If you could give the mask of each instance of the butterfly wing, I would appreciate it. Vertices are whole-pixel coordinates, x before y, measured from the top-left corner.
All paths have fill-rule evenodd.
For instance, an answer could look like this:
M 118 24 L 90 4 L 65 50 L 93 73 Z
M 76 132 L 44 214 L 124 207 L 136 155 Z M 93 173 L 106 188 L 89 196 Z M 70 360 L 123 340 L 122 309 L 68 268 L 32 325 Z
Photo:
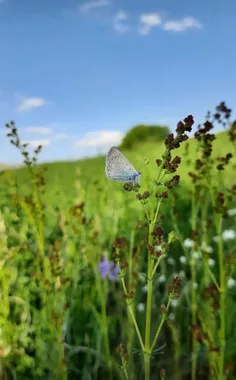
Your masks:
M 139 181 L 140 173 L 137 172 L 133 166 L 126 158 L 117 148 L 113 147 L 109 150 L 109 151 L 106 158 L 106 166 L 105 168 L 106 176 L 110 179 L 121 182 L 137 182 Z

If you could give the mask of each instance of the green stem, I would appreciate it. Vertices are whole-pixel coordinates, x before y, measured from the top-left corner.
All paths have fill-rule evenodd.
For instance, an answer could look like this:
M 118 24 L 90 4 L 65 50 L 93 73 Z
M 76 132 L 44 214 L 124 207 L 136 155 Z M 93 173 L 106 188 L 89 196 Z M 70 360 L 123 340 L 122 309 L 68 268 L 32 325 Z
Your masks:
M 133 229 L 131 233 L 130 242 L 129 254 L 128 259 L 128 289 L 131 289 L 132 285 L 133 262 L 133 251 L 135 235 L 135 230 Z M 131 352 L 133 343 L 134 335 L 135 332 L 133 328 L 133 319 L 131 314 L 129 311 L 128 316 L 128 327 L 129 331 L 128 336 L 128 342 L 127 346 L 128 352 Z M 135 367 L 133 359 L 133 358 L 132 354 L 129 358 L 129 371 L 130 369 L 131 373 L 134 372 L 134 367 Z
M 205 266 L 206 267 L 208 272 L 209 272 L 211 278 L 216 286 L 218 291 L 220 291 L 220 287 L 217 281 L 215 276 L 209 267 L 207 263 Z
M 150 352 L 152 352 L 155 346 L 157 340 L 160 334 L 160 332 L 164 323 L 166 319 L 166 313 L 162 314 L 162 316 L 161 321 L 156 332 L 153 342 L 151 346 Z M 166 307 L 166 311 L 168 312 L 170 305 L 171 301 L 171 297 L 169 297 L 168 302 Z
M 127 303 L 128 309 L 132 319 L 137 335 L 139 339 L 140 344 L 142 349 L 143 352 L 144 350 L 144 346 L 140 331 L 136 321 L 136 319 L 131 305 L 128 301 Z M 121 281 L 123 286 L 124 292 L 126 295 L 127 293 L 127 289 L 125 284 L 124 277 L 121 277 Z
M 151 319 L 152 295 L 153 279 L 152 280 L 153 266 L 153 261 L 151 255 L 148 255 L 148 283 L 147 298 L 146 319 L 145 340 L 145 346 L 143 352 L 144 352 L 145 370 L 145 380 L 149 380 L 150 376 L 150 339 Z M 151 234 L 149 234 L 149 245 L 151 242 Z
M 103 333 L 106 361 L 108 366 L 109 372 L 109 379 L 111 379 L 111 370 L 112 364 L 111 360 L 110 349 L 108 333 L 108 323 L 106 311 L 107 295 L 106 283 L 104 280 L 104 286 L 102 290 L 101 282 L 99 279 L 97 282 L 97 288 L 101 304 L 101 320 L 102 324 L 101 328 Z
M 145 338 L 145 343 L 143 351 L 144 356 L 145 370 L 145 380 L 150 380 L 150 353 L 151 355 L 150 346 L 150 342 L 151 320 L 152 296 L 153 282 L 153 262 L 152 257 L 148 254 L 148 279 L 147 300 L 146 315 Z M 162 199 L 160 197 L 155 211 L 155 195 L 153 190 L 150 217 L 151 220 L 149 224 L 148 244 L 152 246 L 153 238 L 151 234 L 156 223 Z M 156 181 L 156 186 L 160 185 L 159 184 L 164 163 L 164 158 L 168 152 L 167 148 L 163 156 L 163 159 L 158 171 Z
M 154 266 L 152 274 L 152 279 L 159 265 L 161 260 L 163 257 L 163 256 L 164 255 L 160 256 L 156 262 L 155 266 Z
M 192 325 L 196 325 L 197 317 L 197 313 L 196 292 L 195 288 L 196 278 L 196 262 L 194 257 L 193 256 L 193 248 L 192 248 L 190 260 L 191 280 L 191 303 L 192 321 Z M 197 341 L 196 341 L 194 336 L 192 336 L 192 351 L 191 372 L 191 380 L 195 380 L 196 378 L 197 360 Z M 196 221 L 197 213 L 196 196 L 195 191 L 194 189 L 192 196 L 192 208 L 191 206 L 192 212 L 191 218 L 192 222 L 192 230 L 196 231 Z
M 224 380 L 225 378 L 224 370 L 225 352 L 225 331 L 226 327 L 225 318 L 225 309 L 226 311 L 225 304 L 225 274 L 224 257 L 223 252 L 222 229 L 222 216 L 220 216 L 219 219 L 217 231 L 219 237 L 218 244 L 218 252 L 220 283 L 220 347 L 219 370 L 219 378 L 220 380 Z
M 195 290 L 194 285 L 196 281 L 196 274 L 195 261 L 193 257 L 192 257 L 190 261 L 191 275 L 191 301 L 192 321 L 192 325 L 196 325 L 196 319 L 197 321 L 196 314 L 197 309 L 196 300 L 196 294 Z M 192 356 L 191 375 L 191 380 L 195 380 L 196 376 L 197 360 L 197 353 L 196 355 L 197 347 L 197 343 L 194 336 L 192 338 Z

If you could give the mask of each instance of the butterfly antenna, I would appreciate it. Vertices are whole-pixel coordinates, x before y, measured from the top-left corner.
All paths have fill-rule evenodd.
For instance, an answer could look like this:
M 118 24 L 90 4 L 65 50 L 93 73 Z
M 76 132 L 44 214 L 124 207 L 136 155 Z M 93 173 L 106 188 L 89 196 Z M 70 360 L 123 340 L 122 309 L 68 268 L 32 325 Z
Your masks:
M 144 162 L 139 169 L 139 171 L 150 163 L 151 162 L 147 160 L 149 159 L 145 158 Z

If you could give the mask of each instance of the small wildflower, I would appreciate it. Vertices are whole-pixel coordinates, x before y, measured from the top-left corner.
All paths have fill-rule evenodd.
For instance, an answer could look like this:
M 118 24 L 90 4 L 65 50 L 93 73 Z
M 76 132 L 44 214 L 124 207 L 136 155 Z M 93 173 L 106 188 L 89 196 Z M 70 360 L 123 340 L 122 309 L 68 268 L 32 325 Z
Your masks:
M 160 245 L 156 245 L 155 248 L 156 251 L 162 251 L 162 246 Z
M 214 267 L 215 265 L 215 260 L 211 258 L 208 259 L 208 264 L 210 267 Z
M 234 209 L 229 209 L 228 211 L 228 215 L 231 216 L 236 216 L 236 208 L 232 208 Z
M 156 197 L 159 198 L 168 198 L 168 192 L 167 191 L 163 191 L 165 192 L 156 193 Z
M 194 289 L 196 290 L 198 288 L 198 284 L 195 282 L 193 285 Z
M 197 260 L 201 259 L 201 256 L 199 252 L 198 251 L 194 251 L 192 255 L 195 260 Z
M 187 248 L 189 248 L 193 247 L 194 243 L 194 241 L 188 238 L 184 240 L 183 245 Z
M 107 277 L 112 281 L 116 280 L 118 276 L 119 270 L 119 266 L 116 264 L 112 262 L 108 262 L 105 256 L 106 255 L 103 255 L 98 267 L 102 279 L 104 279 Z
M 236 280 L 232 278 L 229 278 L 227 282 L 227 286 L 230 288 L 232 288 L 236 286 Z
M 222 237 L 224 241 L 231 240 L 235 239 L 236 235 L 235 231 L 233 230 L 226 230 L 222 233 Z
M 163 303 L 160 308 L 160 312 L 163 314 L 167 313 L 167 310 L 165 305 Z
M 138 274 L 138 275 L 140 282 L 144 283 L 146 280 L 146 274 L 141 272 L 141 273 Z
M 160 371 L 160 378 L 161 380 L 165 380 L 166 378 L 166 370 L 163 368 L 161 368 Z
M 126 239 L 122 237 L 123 238 L 117 238 L 114 243 L 114 247 L 120 249 L 124 247 L 126 243 Z
M 204 242 L 202 242 L 201 249 L 207 253 L 212 253 L 213 252 L 213 248 L 209 246 Z
M 121 343 L 117 348 L 117 351 L 125 362 L 127 362 L 129 358 L 129 356 L 125 347 L 124 344 Z
M 171 305 L 174 309 L 175 308 L 178 306 L 179 302 L 179 300 L 177 299 L 172 299 L 171 301 Z
M 145 304 L 144 303 L 140 303 L 137 305 L 137 309 L 139 312 L 143 312 L 145 309 Z
M 167 262 L 169 265 L 175 265 L 175 261 L 174 258 L 170 257 L 168 257 Z
M 182 281 L 180 277 L 178 276 L 177 276 L 173 278 L 173 283 L 171 284 L 167 284 L 166 289 L 167 287 L 167 291 L 170 297 L 178 297 L 179 295 L 179 291 Z
M 176 320 L 175 319 L 175 314 L 174 313 L 170 313 L 169 315 L 169 319 L 172 321 Z
M 159 278 L 159 282 L 162 283 L 164 283 L 166 281 L 166 277 L 163 273 Z
M 132 299 L 133 299 L 134 295 L 134 291 L 132 290 L 130 290 L 125 293 L 123 293 L 123 296 L 126 301 L 128 301 Z
M 180 180 L 180 176 L 179 175 L 175 175 L 173 178 L 168 181 L 167 180 L 164 184 L 168 189 L 172 189 L 173 187 L 177 186 Z
M 142 287 L 142 291 L 145 293 L 147 293 L 148 287 L 147 283 L 146 285 L 145 285 Z
M 180 256 L 179 261 L 180 259 L 181 264 L 184 264 L 182 265 L 186 264 L 187 260 L 185 256 Z
M 182 278 L 180 279 L 184 279 L 186 275 L 184 271 L 182 269 L 179 273 L 179 276 Z
M 216 243 L 219 241 L 219 236 L 214 236 L 212 240 Z

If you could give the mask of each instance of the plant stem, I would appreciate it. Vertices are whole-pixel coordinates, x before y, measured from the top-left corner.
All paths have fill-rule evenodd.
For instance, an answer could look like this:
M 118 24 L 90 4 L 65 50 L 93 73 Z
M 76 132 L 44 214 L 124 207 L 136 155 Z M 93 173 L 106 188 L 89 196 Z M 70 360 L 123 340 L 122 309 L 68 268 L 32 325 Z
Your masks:
M 193 255 L 193 248 L 192 248 L 190 260 L 191 280 L 191 301 L 192 321 L 192 325 L 196 325 L 197 317 L 196 310 L 197 312 L 196 295 L 195 287 L 196 279 L 196 263 L 195 259 Z M 191 373 L 191 380 L 195 380 L 196 378 L 197 360 L 197 341 L 196 341 L 194 336 L 192 336 L 192 352 Z M 196 218 L 197 214 L 196 197 L 195 190 L 193 190 L 192 199 L 192 213 L 191 217 L 192 223 L 191 222 L 192 231 L 196 231 Z
M 193 257 L 192 257 L 190 261 L 191 275 L 191 301 L 192 321 L 192 325 L 196 325 L 196 312 L 197 308 L 196 301 L 196 294 L 194 286 L 196 279 L 195 261 Z M 191 380 L 195 380 L 196 376 L 197 358 L 196 349 L 197 351 L 197 343 L 194 336 L 192 336 L 192 356 L 191 375 Z
M 161 321 L 156 332 L 153 342 L 151 347 L 150 352 L 152 352 L 155 346 L 157 340 L 159 336 L 161 330 L 166 318 L 166 314 L 165 312 L 162 316 Z M 168 302 L 166 308 L 167 313 L 168 311 L 170 306 L 171 298 L 172 297 L 169 297 Z
M 153 281 L 152 277 L 153 267 L 153 261 L 150 255 L 148 255 L 148 283 L 147 300 L 146 319 L 145 340 L 145 346 L 143 351 L 144 355 L 145 367 L 145 380 L 149 380 L 150 376 L 150 337 L 151 321 L 151 317 L 152 297 L 152 289 Z M 149 237 L 149 241 L 151 240 Z M 151 236 L 151 234 L 148 235 Z
M 133 322 L 137 335 L 139 339 L 140 344 L 142 349 L 143 352 L 144 350 L 144 346 L 140 331 L 138 326 L 136 320 L 131 304 L 128 302 L 127 301 L 127 305 Z M 124 292 L 126 295 L 127 293 L 127 291 L 124 279 L 125 278 L 121 277 L 121 281 L 123 286 Z
M 220 347 L 219 370 L 219 378 L 220 380 L 224 380 L 225 378 L 224 372 L 225 350 L 225 274 L 224 259 L 223 252 L 222 229 L 222 216 L 220 216 L 219 219 L 217 231 L 219 237 L 218 244 L 218 252 L 220 283 Z

